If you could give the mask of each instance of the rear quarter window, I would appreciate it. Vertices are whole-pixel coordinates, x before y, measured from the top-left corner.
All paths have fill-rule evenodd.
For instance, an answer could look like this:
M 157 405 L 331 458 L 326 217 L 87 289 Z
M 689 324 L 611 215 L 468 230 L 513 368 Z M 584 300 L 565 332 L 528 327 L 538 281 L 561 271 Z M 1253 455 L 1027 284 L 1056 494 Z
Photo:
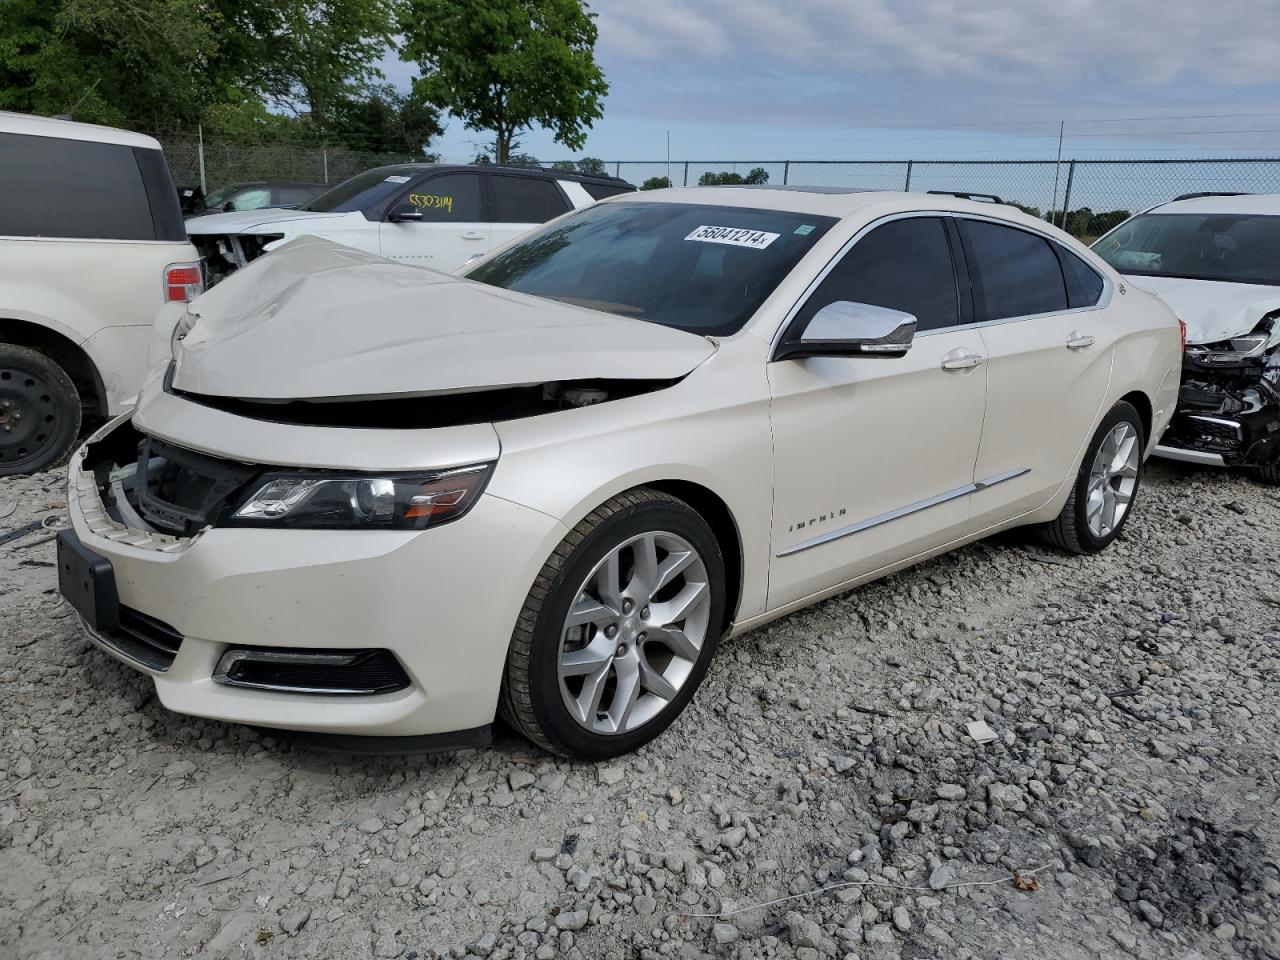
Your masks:
M 1094 306 L 1100 301 L 1104 287 L 1103 277 L 1082 259 L 1062 246 L 1055 243 L 1054 247 L 1062 267 L 1067 291 L 1069 305 L 1072 309 Z
M 628 185 L 581 182 L 580 184 L 595 201 L 625 193 L 634 192 L 634 188 Z
M 493 202 L 493 221 L 500 223 L 543 223 L 568 211 L 569 205 L 556 184 L 549 180 L 532 177 L 523 177 L 496 175 L 491 178 Z
M 124 145 L 0 133 L 0 236 L 134 240 L 173 239 L 175 222 L 181 240 L 181 218 L 176 193 L 158 150 L 139 150 Z

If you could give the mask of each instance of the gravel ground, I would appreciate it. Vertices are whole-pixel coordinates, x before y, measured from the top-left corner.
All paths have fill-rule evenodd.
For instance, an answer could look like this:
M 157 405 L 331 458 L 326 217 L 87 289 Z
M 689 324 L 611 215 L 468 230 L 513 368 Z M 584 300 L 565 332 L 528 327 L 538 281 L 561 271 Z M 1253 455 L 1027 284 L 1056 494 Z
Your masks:
M 180 717 L 159 707 L 148 681 L 89 646 L 54 590 L 53 549 L 37 531 L 0 549 L 0 957 L 188 957 L 797 958 L 1280 958 L 1280 491 L 1231 475 L 1155 463 L 1125 537 L 1098 558 L 1063 557 L 1014 535 L 983 543 L 790 617 L 725 645 L 690 710 L 656 743 L 623 761 L 597 767 L 555 761 L 507 734 L 491 749 L 441 758 L 368 759 L 311 754 L 258 731 Z M 61 511 L 61 481 L 51 475 L 0 482 L 0 531 Z M 965 732 L 975 718 L 990 725 L 996 740 L 982 746 Z

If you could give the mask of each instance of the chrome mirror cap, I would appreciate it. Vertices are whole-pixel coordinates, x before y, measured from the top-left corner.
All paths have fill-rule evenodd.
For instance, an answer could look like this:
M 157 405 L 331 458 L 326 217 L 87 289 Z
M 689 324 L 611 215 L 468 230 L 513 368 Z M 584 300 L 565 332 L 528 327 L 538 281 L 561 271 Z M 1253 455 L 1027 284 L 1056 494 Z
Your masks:
M 914 338 L 918 322 L 915 316 L 903 311 L 860 302 L 836 301 L 821 308 L 811 319 L 798 340 L 783 340 L 774 359 L 796 358 L 811 356 L 841 356 L 858 355 L 888 357 L 901 357 L 908 351 Z

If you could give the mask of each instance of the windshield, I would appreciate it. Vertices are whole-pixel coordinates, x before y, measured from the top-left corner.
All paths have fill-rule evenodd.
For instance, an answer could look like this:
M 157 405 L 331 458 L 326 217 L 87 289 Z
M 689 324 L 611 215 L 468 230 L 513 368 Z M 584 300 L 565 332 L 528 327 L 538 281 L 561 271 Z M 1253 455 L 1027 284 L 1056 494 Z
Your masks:
M 737 331 L 818 239 L 837 221 L 831 217 L 724 206 L 639 202 L 609 202 L 586 208 L 531 234 L 517 244 L 464 274 L 470 279 L 508 289 L 703 334 L 726 335 Z
M 380 202 L 389 196 L 402 190 L 411 177 L 401 169 L 384 167 L 359 174 L 326 191 L 303 205 L 299 209 L 316 212 L 345 212 L 362 211 Z
M 220 206 L 230 197 L 232 193 L 240 188 L 235 185 L 227 186 L 215 191 L 207 196 L 205 200 L 206 205 L 210 208 Z
M 1243 214 L 1145 214 L 1132 219 L 1105 236 L 1094 245 L 1094 250 L 1118 271 L 1129 275 L 1159 276 L 1280 286 L 1280 217 Z

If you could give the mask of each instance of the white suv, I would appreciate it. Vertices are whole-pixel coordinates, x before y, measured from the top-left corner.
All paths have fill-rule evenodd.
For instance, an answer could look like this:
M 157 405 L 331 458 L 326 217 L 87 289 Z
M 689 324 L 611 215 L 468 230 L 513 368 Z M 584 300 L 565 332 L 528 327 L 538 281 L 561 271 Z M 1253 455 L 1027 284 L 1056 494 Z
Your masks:
M 610 196 L 635 190 L 635 186 L 614 177 L 580 175 L 543 169 L 410 163 L 377 168 L 359 174 L 293 210 L 268 209 L 218 214 L 189 219 L 187 228 L 205 263 L 210 286 L 261 254 L 299 236 L 318 236 L 394 260 L 448 272 L 559 215 Z
M 1133 217 L 1097 241 L 1093 249 L 1132 282 L 1166 300 L 1186 326 L 1186 346 L 1182 387 L 1176 414 L 1156 453 L 1168 458 L 1204 464 L 1247 468 L 1261 481 L 1280 485 L 1280 196 L 1205 193 L 1186 195 Z
M 151 324 L 163 302 L 189 299 L 202 289 L 197 254 L 185 235 L 177 194 L 158 142 L 147 136 L 98 126 L 0 111 L 0 476 L 37 471 L 58 463 L 73 447 L 83 422 L 117 413 L 132 403 L 145 373 Z

